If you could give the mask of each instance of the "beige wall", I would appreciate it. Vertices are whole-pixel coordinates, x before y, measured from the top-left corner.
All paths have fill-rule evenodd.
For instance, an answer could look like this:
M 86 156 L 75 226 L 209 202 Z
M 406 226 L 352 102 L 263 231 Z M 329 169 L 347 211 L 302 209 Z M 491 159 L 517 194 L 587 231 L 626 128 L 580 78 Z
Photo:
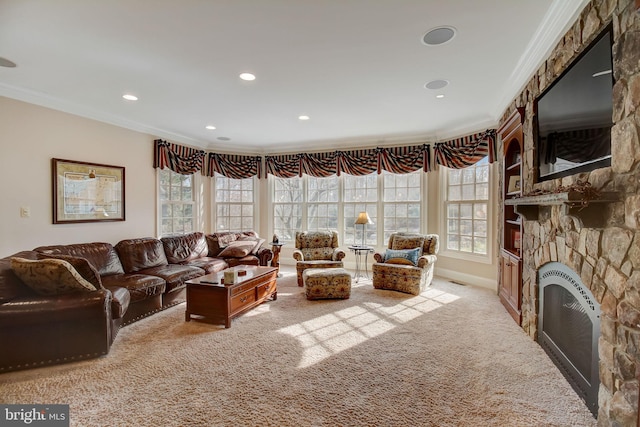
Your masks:
M 0 141 L 0 180 L 2 187 L 0 210 L 0 257 L 41 245 L 99 241 L 105 241 L 114 244 L 125 238 L 157 236 L 156 173 L 152 166 L 154 136 L 129 130 L 0 96 L 0 127 L 2 134 Z M 52 225 L 51 176 L 51 158 L 58 158 L 122 166 L 126 167 L 126 222 Z M 497 289 L 496 279 L 497 269 L 494 243 L 490 263 L 476 263 L 440 255 L 435 273 L 459 282 Z M 437 197 L 439 186 L 438 173 L 432 172 L 426 178 L 425 204 L 428 212 L 425 232 L 438 234 L 442 221 L 441 201 Z M 259 182 L 256 230 L 268 240 L 272 234 L 267 180 L 262 178 Z M 200 205 L 201 230 L 210 231 L 211 217 L 210 183 L 208 179 L 200 179 L 198 190 Z M 286 265 L 295 265 L 292 256 L 293 246 L 293 242 L 283 248 L 281 262 Z M 20 217 L 20 207 L 29 207 L 32 215 L 28 218 Z M 353 254 L 348 253 L 345 262 L 347 268 L 355 267 Z M 495 221 L 490 239 L 493 244 L 496 240 Z
M 98 241 L 116 242 L 124 238 L 154 236 L 156 228 L 156 187 L 155 172 L 152 166 L 153 137 L 148 135 L 7 98 L 0 97 L 0 179 L 2 190 L 0 198 L 0 256 L 4 257 L 21 250 L 30 249 L 40 245 Z M 51 157 L 121 166 L 125 166 L 126 192 L 126 222 L 52 225 L 51 174 Z M 32 215 L 28 218 L 20 217 L 20 207 L 29 207 Z

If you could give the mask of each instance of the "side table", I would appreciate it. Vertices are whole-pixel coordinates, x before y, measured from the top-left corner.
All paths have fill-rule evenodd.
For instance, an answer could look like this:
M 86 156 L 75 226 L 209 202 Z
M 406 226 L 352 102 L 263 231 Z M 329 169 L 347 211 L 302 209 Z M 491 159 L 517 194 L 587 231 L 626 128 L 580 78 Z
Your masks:
M 354 245 L 347 248 L 353 252 L 354 252 L 356 259 L 356 268 L 354 278 L 357 284 L 360 278 L 369 279 L 368 272 L 368 254 L 374 252 L 374 248 L 369 246 L 360 246 Z
M 281 277 L 281 274 L 279 272 L 279 259 L 280 255 L 281 247 L 285 245 L 285 243 L 283 242 L 271 242 L 268 244 L 272 246 L 273 257 L 271 261 L 271 267 L 278 268 L 278 277 Z

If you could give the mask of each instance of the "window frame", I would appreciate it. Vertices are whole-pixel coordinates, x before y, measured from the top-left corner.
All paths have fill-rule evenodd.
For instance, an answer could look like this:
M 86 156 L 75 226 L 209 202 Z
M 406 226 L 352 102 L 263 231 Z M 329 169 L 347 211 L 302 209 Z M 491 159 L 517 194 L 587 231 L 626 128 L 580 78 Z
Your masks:
M 258 217 L 258 197 L 257 190 L 259 186 L 256 181 L 258 177 L 254 176 L 248 178 L 236 179 L 227 177 L 216 172 L 214 176 L 211 180 L 211 227 L 214 232 L 230 232 L 256 230 L 257 225 L 256 221 Z M 241 206 L 241 211 L 243 206 L 250 205 L 252 206 L 252 213 L 251 217 L 252 225 L 249 229 L 243 227 L 239 230 L 234 230 L 230 228 L 222 230 L 218 229 L 218 207 L 223 204 L 230 205 L 232 204 Z M 249 202 L 239 201 L 241 202 L 227 202 L 229 201 L 218 202 L 217 198 L 218 180 L 232 180 L 236 181 L 251 180 L 252 186 L 251 190 L 252 194 L 252 200 Z M 246 217 L 241 213 L 240 217 L 240 221 L 242 224 L 242 219 Z M 230 215 L 227 218 L 233 218 L 238 216 Z M 243 189 L 238 191 L 244 191 Z
M 199 191 L 196 190 L 201 186 L 200 174 L 196 173 L 190 175 L 192 184 L 192 198 L 191 202 L 187 203 L 183 201 L 178 202 L 169 200 L 167 201 L 163 200 L 161 196 L 161 174 L 166 173 L 181 175 L 168 168 L 158 168 L 156 172 L 156 183 L 157 189 L 156 193 L 157 197 L 157 228 L 157 236 L 161 237 L 170 236 L 185 235 L 198 230 L 199 228 L 200 219 L 198 206 L 200 205 Z M 176 232 L 172 230 L 172 233 L 164 234 L 163 231 L 162 221 L 163 205 L 167 202 L 174 206 L 179 203 L 184 204 L 190 204 L 192 207 L 192 228 L 190 231 Z
M 486 203 L 487 207 L 487 215 L 486 254 L 482 254 L 450 249 L 447 247 L 448 237 L 448 208 L 450 203 L 471 203 L 484 202 L 484 199 L 460 200 L 450 202 L 448 199 L 448 193 L 449 185 L 448 172 L 451 168 L 439 166 L 439 180 L 438 201 L 440 206 L 439 211 L 440 220 L 439 222 L 440 248 L 439 255 L 443 257 L 453 258 L 485 264 L 493 264 L 495 218 L 493 217 L 494 213 L 495 190 L 494 179 L 494 163 L 487 163 L 488 171 L 488 187 Z M 476 167 L 475 163 L 472 167 Z

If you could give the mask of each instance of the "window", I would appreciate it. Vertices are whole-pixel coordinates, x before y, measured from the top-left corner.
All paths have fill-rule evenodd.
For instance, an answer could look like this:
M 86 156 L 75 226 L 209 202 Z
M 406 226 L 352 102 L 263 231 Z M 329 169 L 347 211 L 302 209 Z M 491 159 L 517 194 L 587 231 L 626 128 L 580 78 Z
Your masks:
M 222 175 L 215 173 L 215 188 L 216 220 L 215 218 L 216 231 L 237 231 L 254 230 L 254 178 L 236 179 L 228 178 Z
M 361 224 L 356 227 L 354 223 L 360 212 L 366 211 L 373 222 L 377 224 L 378 181 L 378 176 L 374 173 L 369 175 L 361 176 L 344 175 L 344 192 L 343 199 L 344 203 L 343 207 L 345 227 L 344 228 L 344 240 L 345 244 L 361 244 L 363 229 Z M 377 245 L 377 236 L 376 225 L 364 225 L 365 238 L 364 241 L 365 245 Z
M 323 178 L 319 178 L 307 176 L 306 182 L 307 186 L 307 200 L 307 230 L 311 231 L 324 230 L 338 230 L 338 198 L 339 194 L 338 181 L 338 177 L 334 176 Z
M 195 222 L 194 179 L 194 175 L 182 175 L 167 169 L 161 169 L 158 173 L 159 178 L 160 208 L 160 236 L 175 234 L 185 234 L 195 230 Z
M 446 236 L 446 250 L 481 255 L 488 255 L 488 224 L 489 168 L 488 159 L 485 158 L 474 165 L 463 169 L 451 169 L 445 168 L 446 192 L 445 198 Z
M 385 245 L 390 234 L 395 231 L 414 232 L 420 233 L 422 222 L 422 182 L 425 175 L 420 171 L 408 174 L 374 173 L 363 176 L 354 176 L 347 174 L 322 178 L 307 176 L 292 178 L 272 178 L 274 183 L 273 192 L 274 233 L 285 240 L 293 241 L 296 231 L 335 230 L 339 231 L 339 240 L 344 246 L 362 243 L 364 234 L 364 244 L 374 246 Z M 354 224 L 359 212 L 366 211 L 374 224 L 363 226 Z
M 274 225 L 274 233 L 282 240 L 289 241 L 293 241 L 295 237 L 295 231 L 302 231 L 302 225 L 303 191 L 302 178 L 274 178 L 274 192 L 273 203 Z
M 396 232 L 411 232 L 420 233 L 421 217 L 420 200 L 421 202 L 421 171 L 416 171 L 409 174 L 394 174 L 386 172 L 383 173 L 384 188 L 384 219 L 383 226 L 384 240 L 387 241 L 391 233 Z

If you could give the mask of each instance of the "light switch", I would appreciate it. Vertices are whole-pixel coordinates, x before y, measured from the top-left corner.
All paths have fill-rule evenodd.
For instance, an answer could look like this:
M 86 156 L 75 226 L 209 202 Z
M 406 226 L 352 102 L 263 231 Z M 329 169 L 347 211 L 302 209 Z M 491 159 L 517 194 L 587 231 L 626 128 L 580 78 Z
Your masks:
M 30 207 L 26 206 L 24 206 L 20 208 L 20 216 L 23 218 L 29 218 L 30 216 Z

